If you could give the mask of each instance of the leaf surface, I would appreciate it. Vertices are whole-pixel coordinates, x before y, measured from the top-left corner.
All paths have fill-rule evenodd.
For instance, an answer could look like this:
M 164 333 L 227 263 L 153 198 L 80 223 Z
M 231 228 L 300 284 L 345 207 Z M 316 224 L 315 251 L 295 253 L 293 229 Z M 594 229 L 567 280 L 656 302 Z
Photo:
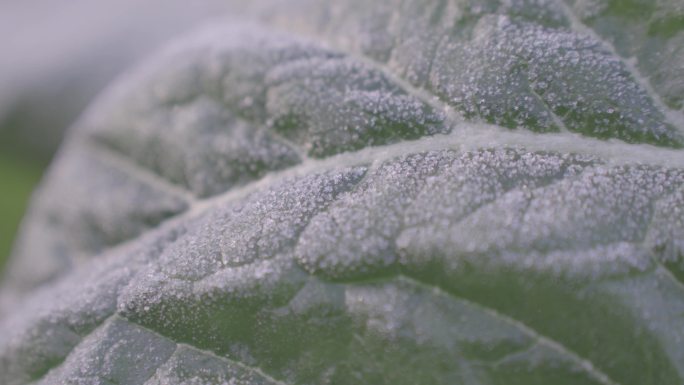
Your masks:
M 115 84 L 79 121 L 36 196 L 2 289 L 0 350 L 0 383 L 148 384 L 326 384 L 674 384 L 684 381 L 684 262 L 682 258 L 684 183 L 681 112 L 677 108 L 677 94 L 654 77 L 643 51 L 649 43 L 644 39 L 631 61 L 618 41 L 632 31 L 606 32 L 580 11 L 586 4 L 555 1 L 411 1 L 372 3 L 349 0 L 335 3 L 304 1 L 271 5 L 254 16 L 257 24 L 214 27 L 180 42 Z M 592 20 L 623 17 L 607 2 Z M 683 32 L 666 22 L 665 47 Z M 662 66 L 671 83 L 683 80 L 675 66 Z

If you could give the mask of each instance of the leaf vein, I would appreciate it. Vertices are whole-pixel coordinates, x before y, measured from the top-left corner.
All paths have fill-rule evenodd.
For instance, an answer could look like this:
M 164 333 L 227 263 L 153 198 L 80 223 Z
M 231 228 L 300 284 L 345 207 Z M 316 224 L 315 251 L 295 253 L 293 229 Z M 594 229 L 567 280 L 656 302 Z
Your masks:
M 572 350 L 558 341 L 537 331 L 520 320 L 500 312 L 493 308 L 457 294 L 448 291 L 437 285 L 431 284 L 405 274 L 398 274 L 398 279 L 416 286 L 426 288 L 437 292 L 449 297 L 465 302 L 474 307 L 479 309 L 497 319 L 512 325 L 516 327 L 535 340 L 539 343 L 548 347 L 563 355 L 568 357 L 576 363 L 594 379 L 605 385 L 619 385 L 619 382 L 613 380 L 590 361 Z
M 648 95 L 656 106 L 666 117 L 673 126 L 677 128 L 680 132 L 684 132 L 684 128 L 682 125 L 684 121 L 684 113 L 673 109 L 667 106 L 663 101 L 661 97 L 655 90 L 646 77 L 643 76 L 637 67 L 628 60 L 618 53 L 614 45 L 609 41 L 602 37 L 588 25 L 582 22 L 576 14 L 567 4 L 564 0 L 556 0 L 559 6 L 570 22 L 571 28 L 576 32 L 588 35 L 602 43 L 603 47 L 609 50 L 612 56 L 619 59 L 631 76 Z
M 237 366 L 243 369 L 258 375 L 269 381 L 275 385 L 292 385 L 276 379 L 274 378 L 257 367 L 248 365 L 242 362 L 225 357 L 217 355 L 214 352 L 200 348 L 191 344 L 178 342 L 166 336 L 155 330 L 149 328 L 119 315 L 114 315 L 114 316 L 139 328 L 149 332 L 161 338 L 165 339 L 174 343 L 178 346 L 185 346 L 203 354 L 207 355 L 225 362 L 231 365 Z

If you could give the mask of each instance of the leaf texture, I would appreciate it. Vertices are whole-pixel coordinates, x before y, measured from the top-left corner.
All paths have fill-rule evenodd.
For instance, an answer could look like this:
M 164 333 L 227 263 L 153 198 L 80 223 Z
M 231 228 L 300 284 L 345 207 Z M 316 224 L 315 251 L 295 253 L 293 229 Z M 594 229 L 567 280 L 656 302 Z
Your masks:
M 618 28 L 640 5 L 632 1 L 621 7 L 608 1 L 475 1 L 319 2 L 267 3 L 250 24 L 213 27 L 176 44 L 114 85 L 73 127 L 70 137 L 35 197 L 2 288 L 0 351 L 0 383 L 91 384 L 675 384 L 684 381 L 684 270 L 683 249 L 684 160 L 680 100 L 681 71 L 671 62 L 654 62 L 653 56 L 676 55 L 683 27 L 671 18 L 678 4 L 662 1 L 647 7 L 648 22 Z

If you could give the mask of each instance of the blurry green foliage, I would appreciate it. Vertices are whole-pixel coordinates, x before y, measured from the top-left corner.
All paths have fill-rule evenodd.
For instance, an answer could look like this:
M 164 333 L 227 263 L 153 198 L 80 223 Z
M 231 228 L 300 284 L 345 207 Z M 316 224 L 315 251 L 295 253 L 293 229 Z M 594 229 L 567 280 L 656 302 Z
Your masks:
M 6 141 L 0 148 L 0 272 L 4 269 L 5 263 L 10 253 L 13 241 L 33 190 L 39 181 L 44 165 L 44 160 L 33 159 L 27 154 L 22 154 L 18 151 L 6 148 L 10 145 Z

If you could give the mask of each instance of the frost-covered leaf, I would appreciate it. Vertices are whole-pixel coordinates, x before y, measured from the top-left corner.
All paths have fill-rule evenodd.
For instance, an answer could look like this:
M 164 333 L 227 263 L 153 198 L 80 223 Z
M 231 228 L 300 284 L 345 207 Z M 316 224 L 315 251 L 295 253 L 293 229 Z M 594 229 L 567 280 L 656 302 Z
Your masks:
M 0 383 L 135 384 L 675 384 L 684 381 L 684 160 L 681 115 L 671 95 L 680 95 L 654 77 L 642 55 L 628 60 L 616 37 L 635 33 L 628 27 L 611 35 L 589 22 L 579 3 L 539 0 L 487 1 L 483 0 L 366 2 L 302 0 L 270 4 L 253 17 L 257 24 L 214 27 L 173 46 L 111 88 L 72 129 L 70 138 L 36 196 L 2 287 L 0 351 Z M 683 79 L 675 67 L 661 66 L 669 86 Z M 598 3 L 593 15 L 612 15 Z

